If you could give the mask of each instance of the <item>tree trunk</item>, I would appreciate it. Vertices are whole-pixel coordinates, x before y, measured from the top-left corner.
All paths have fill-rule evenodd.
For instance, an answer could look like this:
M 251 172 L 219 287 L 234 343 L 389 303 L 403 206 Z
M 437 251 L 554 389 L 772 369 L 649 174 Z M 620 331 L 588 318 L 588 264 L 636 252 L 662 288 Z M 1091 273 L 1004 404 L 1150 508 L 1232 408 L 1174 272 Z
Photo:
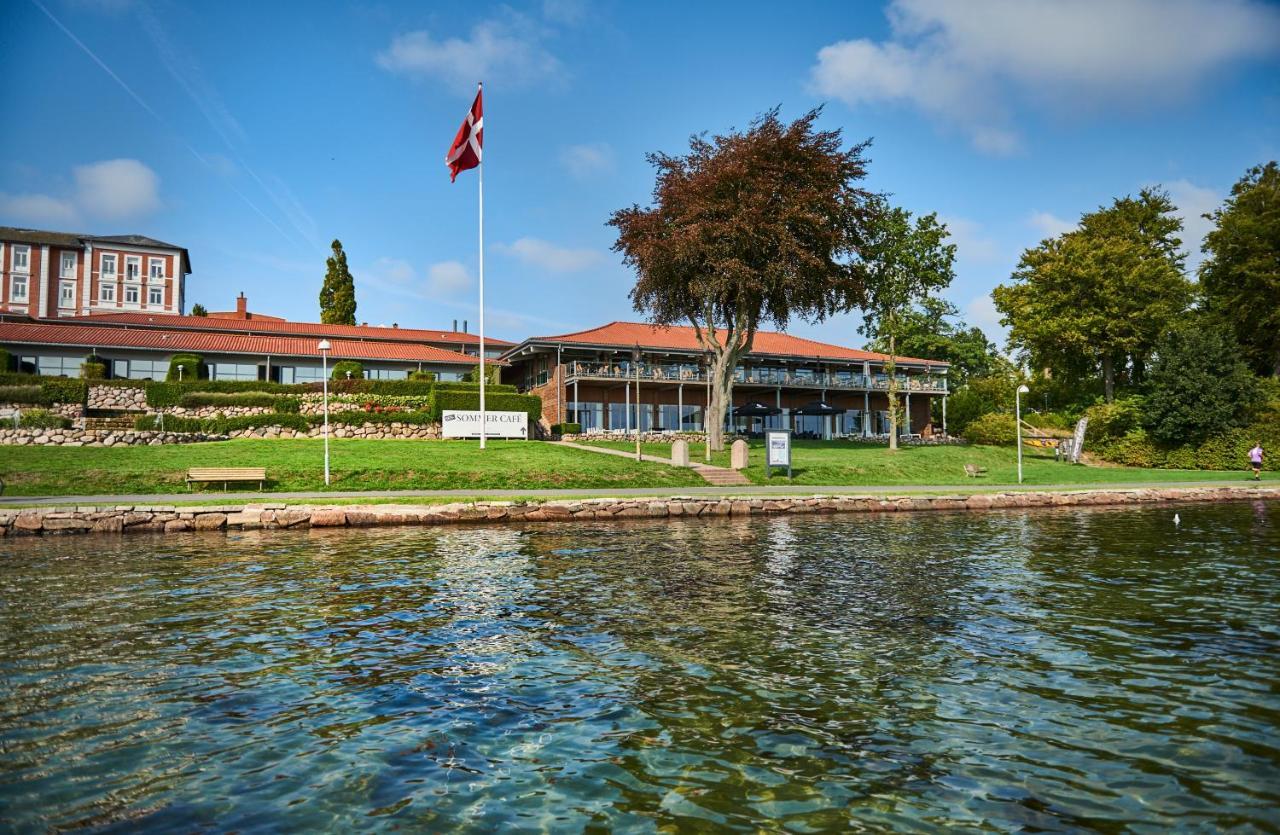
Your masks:
M 1145 360 L 1135 355 L 1132 359 L 1132 382 L 1136 385 L 1142 385 L 1145 381 Z
M 710 448 L 714 451 L 722 451 L 724 447 L 724 437 L 723 428 L 727 411 L 731 404 L 734 366 L 730 356 L 725 352 L 715 352 L 709 372 L 711 376 L 711 398 L 706 419 L 706 430 Z
M 898 448 L 898 425 L 899 421 L 897 395 L 899 390 L 896 378 L 896 339 L 891 329 L 889 336 L 889 357 L 884 367 L 888 376 L 888 407 L 890 428 L 889 449 L 895 452 Z
M 1112 357 L 1108 355 L 1103 357 L 1104 395 L 1106 402 L 1110 403 L 1114 401 L 1114 365 Z
M 1280 379 L 1280 349 L 1277 349 L 1274 358 L 1272 376 Z

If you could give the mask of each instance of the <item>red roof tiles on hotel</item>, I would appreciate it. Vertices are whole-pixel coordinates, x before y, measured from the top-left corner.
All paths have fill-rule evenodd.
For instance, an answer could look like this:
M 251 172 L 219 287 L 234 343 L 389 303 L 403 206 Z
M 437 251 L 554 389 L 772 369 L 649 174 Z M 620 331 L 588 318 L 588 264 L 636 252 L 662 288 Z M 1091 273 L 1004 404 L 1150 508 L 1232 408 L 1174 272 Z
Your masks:
M 318 341 L 311 337 L 251 335 L 236 333 L 219 333 L 153 328 L 106 327 L 79 322 L 65 324 L 0 322 L 0 343 L 64 346 L 82 348 L 122 348 L 319 358 Z M 478 362 L 476 357 L 424 344 L 389 341 L 367 341 L 333 338 L 330 359 L 383 360 L 405 362 L 449 363 L 470 366 Z
M 562 335 L 530 338 L 529 342 L 543 342 L 630 347 L 638 345 L 643 348 L 703 352 L 693 328 L 688 326 L 661 327 L 653 324 L 616 321 L 596 328 Z M 884 354 L 834 345 L 771 331 L 757 331 L 753 342 L 752 355 L 880 362 L 889 359 Z M 903 363 L 942 366 L 948 366 L 947 362 L 899 356 L 896 360 Z
M 127 312 L 117 313 L 101 313 L 78 317 L 68 317 L 62 320 L 103 325 L 154 327 L 169 329 L 220 331 L 241 331 L 259 334 L 275 333 L 361 340 L 378 340 L 402 342 L 443 342 L 464 345 L 478 345 L 479 335 L 445 330 L 434 330 L 358 325 L 340 325 L 279 320 L 274 317 L 239 319 Z M 486 337 L 486 343 L 498 347 L 514 346 L 512 342 Z

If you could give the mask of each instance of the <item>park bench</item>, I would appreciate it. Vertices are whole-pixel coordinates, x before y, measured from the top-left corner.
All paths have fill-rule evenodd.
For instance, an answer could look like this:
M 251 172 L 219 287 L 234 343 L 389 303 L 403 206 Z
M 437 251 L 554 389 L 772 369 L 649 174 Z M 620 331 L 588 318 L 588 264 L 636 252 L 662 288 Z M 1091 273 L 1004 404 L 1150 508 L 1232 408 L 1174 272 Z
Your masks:
M 973 464 L 964 464 L 964 470 L 967 476 L 973 478 L 987 475 L 987 468 L 978 466 Z
M 186 477 L 188 487 L 194 482 L 223 482 L 225 492 L 229 483 L 234 482 L 258 482 L 261 491 L 266 479 L 266 472 L 265 467 L 237 467 L 233 468 L 205 467 L 189 468 Z

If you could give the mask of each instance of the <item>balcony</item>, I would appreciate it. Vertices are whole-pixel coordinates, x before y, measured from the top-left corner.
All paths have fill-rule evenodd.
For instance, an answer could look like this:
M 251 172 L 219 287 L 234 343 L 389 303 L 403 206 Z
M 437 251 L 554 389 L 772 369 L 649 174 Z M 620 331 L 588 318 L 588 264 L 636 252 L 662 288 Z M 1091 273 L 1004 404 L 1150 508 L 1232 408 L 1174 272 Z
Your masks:
M 889 387 L 888 375 L 837 374 L 781 372 L 763 369 L 740 370 L 735 375 L 735 384 L 794 388 L 887 391 Z M 637 379 L 637 368 L 627 363 L 601 363 L 574 362 L 566 364 L 566 382 L 577 380 L 631 381 Z M 640 382 L 705 383 L 708 376 L 704 369 L 687 366 L 640 363 L 638 370 Z M 940 376 L 898 374 L 899 392 L 947 393 L 946 378 Z

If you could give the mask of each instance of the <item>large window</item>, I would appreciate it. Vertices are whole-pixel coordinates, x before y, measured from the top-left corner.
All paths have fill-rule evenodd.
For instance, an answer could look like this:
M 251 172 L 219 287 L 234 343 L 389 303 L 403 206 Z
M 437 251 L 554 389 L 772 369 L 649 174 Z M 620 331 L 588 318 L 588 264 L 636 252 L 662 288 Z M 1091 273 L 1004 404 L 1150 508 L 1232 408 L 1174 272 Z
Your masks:
M 125 279 L 131 281 L 139 281 L 141 274 L 141 256 L 126 256 L 125 263 Z
M 99 289 L 99 299 L 103 302 L 114 302 L 116 298 L 116 285 L 114 280 L 100 280 Z
M 365 368 L 364 371 L 365 378 L 369 379 L 384 380 L 400 380 L 407 379 L 409 371 L 402 369 L 376 368 Z
M 76 269 L 76 254 L 73 252 L 62 252 L 60 260 L 60 278 L 74 278 Z
M 608 428 L 614 430 L 634 428 L 634 418 L 628 414 L 628 408 L 626 404 L 620 403 L 609 403 L 609 424 Z
M 83 361 L 83 356 L 38 356 L 36 360 L 37 373 L 46 376 L 57 376 L 80 377 L 80 367 Z
M 164 269 L 164 259 L 160 258 L 150 258 L 148 262 L 149 266 L 149 279 L 152 281 L 161 281 L 165 278 Z
M 258 368 L 256 364 L 217 362 L 210 365 L 211 380 L 245 380 L 252 381 L 258 379 Z
M 309 367 L 305 366 L 280 366 L 278 369 L 280 382 L 286 384 L 293 384 L 313 382 L 320 382 L 323 378 L 323 372 L 320 366 Z
M 101 275 L 104 277 L 110 276 L 113 280 L 117 274 L 117 256 L 114 254 L 103 254 L 101 257 Z
M 11 269 L 15 272 L 29 272 L 30 266 L 29 258 L 30 256 L 30 246 L 16 245 L 12 245 L 12 253 L 11 257 L 12 265 Z
M 603 404 L 598 402 L 584 402 L 580 403 L 571 401 L 567 403 L 566 413 L 568 417 L 568 422 L 578 422 L 584 431 L 588 429 L 603 429 Z
M 679 429 L 679 407 L 676 405 L 661 405 L 659 408 L 659 414 L 658 429 L 663 430 L 675 430 Z
M 11 301 L 15 302 L 24 303 L 28 301 L 28 277 L 25 275 L 11 274 L 10 295 Z
M 71 280 L 61 280 L 59 283 L 59 308 L 73 308 L 75 304 L 75 283 Z
M 169 362 L 162 360 L 156 360 L 133 359 L 129 360 L 115 360 L 112 364 L 112 377 L 143 380 L 162 380 L 166 378 L 169 367 Z
M 153 286 L 148 288 L 148 304 L 158 306 L 163 305 L 163 287 Z

